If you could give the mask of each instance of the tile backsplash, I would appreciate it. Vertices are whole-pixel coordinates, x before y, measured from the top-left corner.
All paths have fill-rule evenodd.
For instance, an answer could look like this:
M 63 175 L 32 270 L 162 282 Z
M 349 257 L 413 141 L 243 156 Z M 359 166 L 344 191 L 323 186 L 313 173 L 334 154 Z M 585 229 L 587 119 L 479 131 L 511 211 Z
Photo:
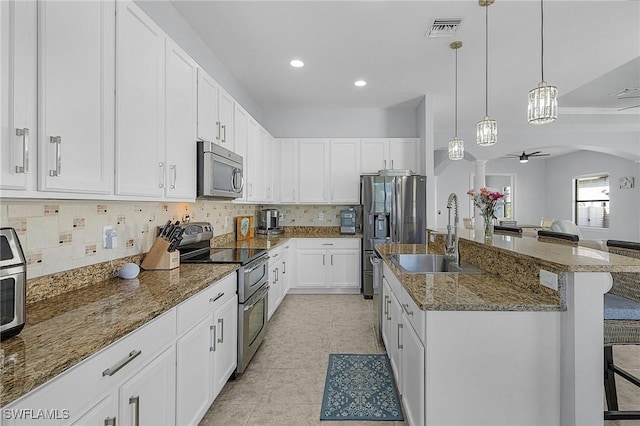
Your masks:
M 33 278 L 126 257 L 146 253 L 150 248 L 156 236 L 157 228 L 169 220 L 207 221 L 213 224 L 215 236 L 235 233 L 235 216 L 255 215 L 258 227 L 258 212 L 263 208 L 278 208 L 283 215 L 281 226 L 340 226 L 340 210 L 348 206 L 324 205 L 268 205 L 235 204 L 224 201 L 199 201 L 191 203 L 54 200 L 32 200 L 2 199 L 0 203 L 0 226 L 15 228 L 21 242 L 28 264 L 28 278 Z M 110 250 L 103 248 L 102 238 L 104 226 L 113 226 L 118 232 L 116 249 Z M 324 218 L 319 220 L 320 212 Z

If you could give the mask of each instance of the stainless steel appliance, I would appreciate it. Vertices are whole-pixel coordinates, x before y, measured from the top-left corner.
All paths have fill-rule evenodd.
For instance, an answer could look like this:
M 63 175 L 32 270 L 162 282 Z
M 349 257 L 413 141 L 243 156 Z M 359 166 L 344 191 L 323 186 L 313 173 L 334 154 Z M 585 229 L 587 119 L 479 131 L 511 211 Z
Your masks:
M 185 226 L 184 236 L 180 248 L 180 263 L 230 263 L 239 264 L 238 275 L 238 358 L 236 374 L 243 373 L 262 342 L 267 331 L 268 309 L 268 253 L 266 249 L 246 248 L 209 248 L 210 240 L 213 234 L 209 235 L 208 229 L 212 229 L 209 223 L 192 223 Z
M 24 326 L 26 318 L 26 264 L 25 257 L 15 230 L 7 227 L 8 228 L 0 228 L 0 339 L 4 340 L 20 333 Z
M 236 198 L 241 197 L 244 183 L 243 176 L 243 161 L 242 157 L 212 142 L 206 141 L 197 141 L 197 198 Z
M 343 234 L 356 234 L 356 212 L 354 208 L 349 208 L 341 210 L 340 215 L 341 222 L 340 233 Z
M 259 214 L 259 225 L 257 231 L 258 234 L 279 234 L 283 232 L 279 225 L 280 216 L 280 212 L 276 209 L 262 209 Z
M 362 175 L 360 180 L 361 186 L 361 199 L 363 220 L 362 271 L 362 290 L 365 298 L 372 298 L 374 293 L 373 266 L 369 260 L 375 243 L 426 243 L 426 176 L 411 175 L 409 171 L 402 171 L 394 170 L 393 173 L 369 175 Z

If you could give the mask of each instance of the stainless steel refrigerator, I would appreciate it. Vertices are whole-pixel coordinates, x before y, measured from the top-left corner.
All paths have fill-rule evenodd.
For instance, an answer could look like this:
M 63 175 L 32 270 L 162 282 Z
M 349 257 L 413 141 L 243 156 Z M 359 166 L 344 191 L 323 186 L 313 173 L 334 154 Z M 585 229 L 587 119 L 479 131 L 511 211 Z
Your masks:
M 393 176 L 376 174 L 360 176 L 361 193 L 363 242 L 362 247 L 362 269 L 363 293 L 365 298 L 372 298 L 374 294 L 374 287 L 373 266 L 370 260 L 375 243 L 419 243 L 424 244 L 426 240 L 426 176 L 411 175 Z M 375 288 L 375 294 L 379 289 Z

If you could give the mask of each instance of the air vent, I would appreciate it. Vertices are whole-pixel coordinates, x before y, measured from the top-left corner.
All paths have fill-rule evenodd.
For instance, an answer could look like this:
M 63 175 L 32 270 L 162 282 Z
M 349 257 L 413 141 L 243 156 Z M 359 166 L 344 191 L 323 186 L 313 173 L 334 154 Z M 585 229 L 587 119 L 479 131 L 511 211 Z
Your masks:
M 433 23 L 429 29 L 426 34 L 427 37 L 437 38 L 438 37 L 453 37 L 456 33 L 460 25 L 461 25 L 462 19 L 458 18 L 446 18 L 442 19 L 435 19 Z

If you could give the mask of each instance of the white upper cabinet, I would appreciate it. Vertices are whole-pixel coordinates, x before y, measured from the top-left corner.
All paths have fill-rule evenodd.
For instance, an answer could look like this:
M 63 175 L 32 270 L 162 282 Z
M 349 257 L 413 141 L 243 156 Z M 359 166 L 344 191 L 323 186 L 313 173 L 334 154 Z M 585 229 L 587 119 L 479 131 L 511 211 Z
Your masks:
M 259 137 L 259 124 L 249 115 L 248 122 L 247 140 L 246 163 L 246 169 L 243 171 L 245 176 L 245 191 L 247 201 L 258 201 L 259 162 L 259 153 L 258 149 Z
M 272 172 L 271 168 L 272 152 L 269 135 L 264 128 L 259 127 L 258 132 L 258 172 L 259 176 L 258 181 L 258 201 L 271 202 L 272 200 Z
M 419 173 L 417 157 L 418 152 L 417 147 L 417 139 L 411 138 L 394 138 L 390 139 L 362 139 L 361 161 L 362 173 L 376 173 L 380 170 L 387 169 L 407 169 L 411 170 L 415 173 Z
M 198 139 L 214 142 L 232 151 L 234 150 L 234 111 L 235 103 L 232 97 L 219 86 L 212 77 L 207 74 L 204 70 L 198 68 Z
M 197 74 L 197 94 L 198 104 L 197 135 L 198 139 L 219 143 L 220 135 L 218 116 L 218 95 L 219 87 L 215 81 L 202 69 L 198 69 Z
M 188 55 L 167 37 L 166 41 L 165 102 L 165 156 L 166 162 L 165 171 L 167 175 L 165 187 L 165 193 L 168 198 L 196 199 L 196 131 L 197 109 L 197 65 Z
M 333 203 L 359 203 L 359 186 L 361 147 L 360 140 L 331 140 L 330 145 L 330 166 L 331 196 L 330 201 Z
M 315 203 L 319 202 L 324 203 L 328 201 L 328 194 L 329 152 L 329 140 L 300 140 L 299 145 L 299 202 L 304 203 Z
M 246 178 L 248 170 L 247 146 L 248 138 L 248 114 L 240 105 L 236 104 L 234 114 L 234 129 L 235 143 L 234 152 L 243 157 L 243 195 L 235 201 L 246 201 L 248 192 L 247 193 Z
M 220 126 L 220 137 L 219 144 L 232 151 L 234 150 L 234 123 L 233 118 L 235 101 L 233 99 L 227 92 L 220 88 L 218 92 L 218 110 Z
M 0 1 L 0 8 L 0 157 L 0 184 L 2 189 L 35 189 L 35 177 L 37 173 L 36 91 L 37 13 L 35 1 Z
M 111 194 L 113 190 L 114 114 L 115 1 L 79 2 L 44 1 L 38 3 L 39 25 L 38 87 L 39 95 L 39 189 L 45 191 L 76 192 Z
M 164 33 L 141 9 L 132 2 L 126 1 L 117 1 L 117 44 L 116 145 L 116 194 L 123 195 L 144 196 L 160 198 L 164 195 L 164 186 L 166 182 L 164 158 L 164 60 L 165 56 Z
M 284 203 L 298 203 L 298 167 L 299 155 L 298 151 L 299 143 L 297 140 L 280 140 L 280 161 L 281 165 L 279 170 L 275 170 L 275 173 L 279 174 L 279 202 Z
M 268 143 L 270 151 L 270 167 L 268 172 L 271 185 L 271 196 L 269 201 L 272 203 L 279 203 L 281 198 L 280 177 L 280 171 L 282 167 L 281 154 L 281 149 L 280 140 L 275 139 L 268 133 Z

